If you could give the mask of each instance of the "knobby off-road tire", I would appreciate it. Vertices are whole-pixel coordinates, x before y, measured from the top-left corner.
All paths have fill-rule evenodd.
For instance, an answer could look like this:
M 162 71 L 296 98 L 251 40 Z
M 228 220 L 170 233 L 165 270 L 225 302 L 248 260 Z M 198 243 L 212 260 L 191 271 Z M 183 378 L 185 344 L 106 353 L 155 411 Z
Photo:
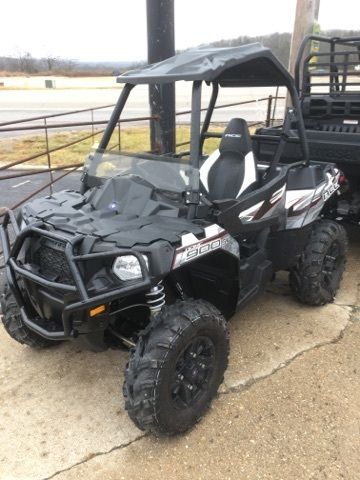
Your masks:
M 12 338 L 21 344 L 24 344 L 36 349 L 41 349 L 50 347 L 59 343 L 60 342 L 45 339 L 28 328 L 23 322 L 17 305 L 14 297 L 10 290 L 7 287 L 1 302 L 3 316 L 2 321 L 6 331 Z
M 347 250 L 348 245 L 346 232 L 344 228 L 336 222 L 329 220 L 319 220 L 314 225 L 308 243 L 296 267 L 290 271 L 289 279 L 291 288 L 298 299 L 303 303 L 316 306 L 323 305 L 333 301 L 340 284 L 345 267 Z
M 200 419 L 209 406 L 223 380 L 224 373 L 227 367 L 229 351 L 229 338 L 226 321 L 217 309 L 209 303 L 201 300 L 189 300 L 176 303 L 170 306 L 165 306 L 162 310 L 142 333 L 136 346 L 133 350 L 125 372 L 125 380 L 123 390 L 126 408 L 130 417 L 138 428 L 159 435 L 173 435 L 188 430 Z

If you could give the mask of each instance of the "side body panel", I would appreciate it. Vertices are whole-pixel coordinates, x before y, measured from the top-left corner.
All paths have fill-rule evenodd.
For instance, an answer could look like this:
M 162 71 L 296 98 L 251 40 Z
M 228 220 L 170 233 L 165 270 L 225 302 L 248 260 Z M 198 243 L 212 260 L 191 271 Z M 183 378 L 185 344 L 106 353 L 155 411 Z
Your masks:
M 339 181 L 340 174 L 338 170 L 334 169 L 330 171 L 325 172 L 325 179 L 318 185 L 313 188 L 302 189 L 298 190 L 288 190 L 286 193 L 286 202 L 285 206 L 287 213 L 286 229 L 298 229 L 310 224 L 319 216 L 327 200 L 340 188 Z

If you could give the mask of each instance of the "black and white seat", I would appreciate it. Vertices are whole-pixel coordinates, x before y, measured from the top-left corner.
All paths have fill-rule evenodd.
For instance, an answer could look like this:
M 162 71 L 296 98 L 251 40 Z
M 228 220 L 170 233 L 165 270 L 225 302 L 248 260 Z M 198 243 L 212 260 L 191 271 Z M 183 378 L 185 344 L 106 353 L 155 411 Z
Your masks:
M 223 135 L 218 149 L 211 154 L 200 168 L 200 180 L 210 200 L 235 199 L 245 192 L 249 192 L 256 187 L 258 180 L 258 175 L 255 157 L 252 151 L 252 144 L 249 130 L 246 121 L 240 118 L 233 118 L 229 123 Z

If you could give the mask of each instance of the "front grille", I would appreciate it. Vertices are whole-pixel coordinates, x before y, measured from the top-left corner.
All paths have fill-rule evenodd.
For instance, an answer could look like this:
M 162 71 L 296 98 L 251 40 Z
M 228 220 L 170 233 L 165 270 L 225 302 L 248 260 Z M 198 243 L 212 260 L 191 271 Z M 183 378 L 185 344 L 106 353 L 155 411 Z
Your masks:
M 64 252 L 65 244 L 61 247 L 58 242 L 54 243 L 47 241 L 46 243 L 42 243 L 36 253 L 35 258 L 35 262 L 39 269 L 39 273 L 49 280 L 71 285 L 74 285 L 73 278 Z

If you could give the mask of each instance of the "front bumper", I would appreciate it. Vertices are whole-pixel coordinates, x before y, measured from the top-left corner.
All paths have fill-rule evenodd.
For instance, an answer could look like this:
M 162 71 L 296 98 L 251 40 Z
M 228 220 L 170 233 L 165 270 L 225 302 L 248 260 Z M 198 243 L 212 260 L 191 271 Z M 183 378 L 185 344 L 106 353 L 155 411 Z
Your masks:
M 40 335 L 51 340 L 62 340 L 76 337 L 78 333 L 74 316 L 100 304 L 107 304 L 117 299 L 148 290 L 151 285 L 149 274 L 143 256 L 134 250 L 126 249 L 115 249 L 110 252 L 89 253 L 79 255 L 74 253 L 75 247 L 81 244 L 85 237 L 84 235 L 78 235 L 66 240 L 63 236 L 45 229 L 45 224 L 41 221 L 31 224 L 20 230 L 13 211 L 9 210 L 6 214 L 3 222 L 0 226 L 0 238 L 3 249 L 6 277 L 9 287 L 15 298 L 21 314 L 22 320 L 26 326 Z M 90 260 L 106 260 L 125 255 L 136 255 L 141 267 L 142 277 L 138 282 L 112 289 L 104 293 L 92 295 L 88 292 L 78 264 Z M 18 260 L 19 254 L 26 240 L 34 236 L 47 238 L 65 244 L 64 254 L 73 280 L 72 285 L 50 281 L 32 270 L 29 265 L 22 265 Z M 62 313 L 62 330 L 49 330 L 43 327 L 31 313 L 18 282 L 19 277 L 43 287 L 65 294 L 74 294 L 78 300 L 65 303 Z M 8 230 L 10 224 L 15 232 L 15 240 L 11 247 Z

